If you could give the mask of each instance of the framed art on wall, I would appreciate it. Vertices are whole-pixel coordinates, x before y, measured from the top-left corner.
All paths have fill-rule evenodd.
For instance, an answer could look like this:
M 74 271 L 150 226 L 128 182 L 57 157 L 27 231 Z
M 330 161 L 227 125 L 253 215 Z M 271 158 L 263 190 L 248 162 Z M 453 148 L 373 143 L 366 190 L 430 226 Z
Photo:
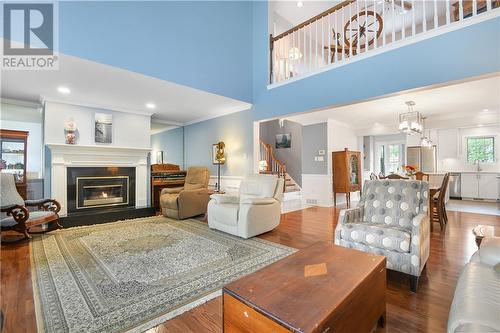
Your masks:
M 289 133 L 285 133 L 287 134 L 277 134 L 276 137 L 275 145 L 276 149 L 286 148 L 290 148 L 291 146 L 291 134 Z
M 96 113 L 95 116 L 95 143 L 112 143 L 112 114 Z

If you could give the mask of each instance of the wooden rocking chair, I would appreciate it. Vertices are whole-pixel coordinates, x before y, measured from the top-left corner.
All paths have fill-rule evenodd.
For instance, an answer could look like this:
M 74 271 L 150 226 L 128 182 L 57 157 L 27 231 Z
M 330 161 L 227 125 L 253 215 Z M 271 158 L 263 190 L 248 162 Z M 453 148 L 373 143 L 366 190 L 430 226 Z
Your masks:
M 58 213 L 61 207 L 59 203 L 53 199 L 23 200 L 16 188 L 13 174 L 1 173 L 1 195 L 0 199 L 1 205 L 1 212 L 7 215 L 1 217 L 0 223 L 1 231 L 13 230 L 23 234 L 27 239 L 31 238 L 29 229 L 35 226 L 53 222 L 57 228 L 63 228 L 59 223 L 59 218 Z M 27 207 L 36 207 L 42 210 L 36 211 L 29 211 Z

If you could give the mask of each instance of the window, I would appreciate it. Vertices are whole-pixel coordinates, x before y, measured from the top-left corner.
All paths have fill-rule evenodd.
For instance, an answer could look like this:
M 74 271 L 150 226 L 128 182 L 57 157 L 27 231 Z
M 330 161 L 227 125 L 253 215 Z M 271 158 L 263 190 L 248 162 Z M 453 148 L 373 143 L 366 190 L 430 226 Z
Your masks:
M 405 145 L 398 143 L 381 143 L 376 145 L 377 161 L 375 165 L 375 171 L 384 174 L 397 173 L 401 166 L 404 162 L 404 155 Z
M 388 167 L 388 171 L 391 172 L 396 173 L 398 170 L 401 164 L 401 156 L 400 145 L 398 144 L 389 144 L 388 147 L 389 154 Z
M 467 138 L 467 163 L 485 162 L 490 163 L 494 162 L 495 157 L 494 155 L 495 147 L 494 137 L 490 136 L 486 136 L 482 137 L 471 137 Z
M 385 146 L 383 145 L 382 144 L 379 148 L 379 171 L 380 173 L 385 175 Z

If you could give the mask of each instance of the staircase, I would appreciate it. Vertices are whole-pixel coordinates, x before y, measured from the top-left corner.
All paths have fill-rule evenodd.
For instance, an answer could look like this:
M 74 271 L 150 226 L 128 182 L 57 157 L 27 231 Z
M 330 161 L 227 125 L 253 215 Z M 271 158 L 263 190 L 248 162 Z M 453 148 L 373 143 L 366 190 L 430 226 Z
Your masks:
M 275 155 L 271 144 L 268 144 L 260 140 L 260 154 L 259 173 L 264 174 L 275 174 L 285 179 L 284 186 L 284 193 L 296 192 L 300 192 L 301 188 L 286 171 L 286 165 L 282 162 L 277 159 Z
M 300 186 L 292 179 L 288 173 L 285 173 L 285 186 L 284 191 L 285 193 L 290 192 L 296 192 L 301 190 Z

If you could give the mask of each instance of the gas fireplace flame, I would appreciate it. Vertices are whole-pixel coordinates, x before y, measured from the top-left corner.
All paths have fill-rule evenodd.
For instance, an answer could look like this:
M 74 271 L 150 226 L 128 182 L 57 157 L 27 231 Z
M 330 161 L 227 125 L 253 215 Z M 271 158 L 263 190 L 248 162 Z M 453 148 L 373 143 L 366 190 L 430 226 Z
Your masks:
M 107 198 L 108 196 L 108 194 L 104 192 L 102 192 L 102 196 L 103 198 Z

